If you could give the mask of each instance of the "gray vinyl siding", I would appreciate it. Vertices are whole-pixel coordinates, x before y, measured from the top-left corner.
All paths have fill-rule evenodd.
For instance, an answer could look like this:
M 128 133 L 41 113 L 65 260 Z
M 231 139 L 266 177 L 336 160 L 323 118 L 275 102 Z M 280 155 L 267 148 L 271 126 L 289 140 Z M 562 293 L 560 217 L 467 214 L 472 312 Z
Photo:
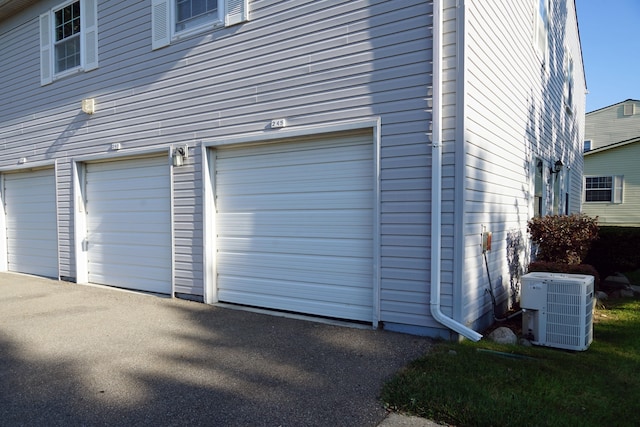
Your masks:
M 534 45 L 534 22 L 539 0 L 517 2 L 503 0 L 491 2 L 465 2 L 467 15 L 467 88 L 466 92 L 465 219 L 459 226 L 465 237 L 462 294 L 464 322 L 481 329 L 492 322 L 490 297 L 486 291 L 491 284 L 499 303 L 506 303 L 511 295 L 517 294 L 518 276 L 526 266 L 530 256 L 525 223 L 533 216 L 533 176 L 536 157 L 544 160 L 546 195 L 551 195 L 553 182 L 548 173 L 549 166 L 559 158 L 566 165 L 562 176 L 571 199 L 570 207 L 574 212 L 580 209 L 579 177 L 582 170 L 581 148 L 584 132 L 584 77 L 573 1 L 554 2 L 549 33 L 549 60 L 543 69 L 541 56 Z M 566 112 L 563 96 L 564 69 L 563 64 L 565 44 L 569 49 L 574 61 L 574 105 L 572 115 Z M 483 228 L 493 233 L 493 249 L 486 255 L 491 279 L 486 274 L 481 246 L 481 235 Z M 509 267 L 511 256 L 509 245 L 522 238 L 516 249 L 520 262 Z M 550 201 L 547 196 L 544 209 L 550 213 Z M 516 289 L 510 286 L 512 278 Z
M 264 131 L 271 119 L 285 117 L 289 127 L 330 124 L 351 119 L 381 117 L 381 236 L 381 321 L 437 328 L 428 311 L 430 150 L 427 135 L 430 130 L 429 87 L 431 83 L 431 3 L 418 0 L 400 1 L 251 1 L 250 22 L 195 35 L 151 51 L 151 2 L 98 1 L 99 67 L 93 71 L 71 75 L 44 86 L 40 86 L 38 24 L 39 14 L 61 3 L 57 0 L 41 2 L 0 23 L 0 81 L 4 82 L 0 112 L 0 167 L 15 166 L 19 157 L 27 157 L 29 163 L 56 160 L 61 276 L 75 277 L 72 175 L 71 160 L 100 154 L 109 159 L 111 143 L 121 143 L 120 154 L 145 149 L 167 152 L 169 144 L 189 144 L 190 154 L 186 166 L 174 169 L 173 181 L 175 292 L 197 295 L 203 294 L 202 165 L 199 144 L 208 139 Z M 444 281 L 452 283 L 452 249 L 443 252 Z M 96 114 L 89 116 L 79 111 L 82 98 L 96 98 Z M 452 214 L 446 214 L 444 245 L 453 246 Z M 445 188 L 445 202 L 451 212 L 453 192 Z M 452 306 L 450 286 L 443 298 L 443 306 Z M 452 170 L 444 180 L 452 186 Z
M 595 149 L 615 143 L 628 140 L 640 136 L 640 101 L 636 100 L 628 100 L 586 114 L 585 131 L 585 139 L 592 141 L 591 149 Z M 635 114 L 628 116 L 624 116 L 624 108 L 625 104 L 635 104 Z

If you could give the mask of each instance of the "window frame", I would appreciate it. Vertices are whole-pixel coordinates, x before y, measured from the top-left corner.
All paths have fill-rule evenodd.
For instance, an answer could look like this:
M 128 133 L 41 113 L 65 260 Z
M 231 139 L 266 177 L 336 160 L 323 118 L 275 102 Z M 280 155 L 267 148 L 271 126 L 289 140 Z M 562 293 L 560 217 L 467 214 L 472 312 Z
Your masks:
M 62 75 L 74 72 L 81 67 L 82 63 L 81 35 L 83 26 L 82 23 L 82 2 L 79 0 L 73 0 L 60 6 L 52 9 L 52 21 L 53 37 L 52 42 L 53 56 L 53 69 L 55 75 Z M 79 21 L 78 30 L 67 37 L 63 36 L 59 41 L 57 38 L 58 28 L 60 25 L 58 22 L 58 14 L 63 11 L 63 10 L 74 6 L 76 3 L 78 6 L 78 16 L 72 19 L 71 23 L 76 19 Z M 58 66 L 62 59 L 58 55 L 58 47 L 67 44 L 72 40 L 77 42 L 78 46 L 77 57 L 77 65 L 66 68 L 62 70 L 58 71 Z M 64 18 L 63 17 L 62 27 L 65 23 Z
M 534 0 L 534 25 L 533 44 L 536 50 L 542 57 L 542 64 L 545 68 L 549 61 L 549 44 L 550 22 L 550 0 Z
M 158 49 L 169 45 L 177 40 L 219 28 L 238 24 L 249 20 L 249 0 L 217 0 L 217 11 L 212 19 L 184 30 L 177 30 L 177 0 L 151 0 L 152 14 L 152 50 Z
M 181 0 L 171 0 L 171 10 L 172 16 L 171 20 L 172 26 L 172 33 L 173 37 L 182 37 L 217 27 L 222 25 L 221 6 L 224 6 L 224 1 L 220 0 L 214 0 L 216 3 L 216 8 L 214 12 L 206 13 L 201 17 L 207 19 L 199 19 L 200 22 L 192 25 L 188 25 L 188 22 L 197 19 L 192 16 L 189 20 L 184 21 L 187 25 L 184 29 L 178 30 L 177 28 L 179 24 L 178 19 L 178 2 Z M 207 15 L 211 15 L 210 19 Z M 203 0 L 206 4 L 206 0 Z
M 569 48 L 565 48 L 564 69 L 564 100 L 567 112 L 572 115 L 574 107 L 574 91 L 575 87 L 574 80 L 574 61 L 568 49 Z
M 40 69 L 41 85 L 47 85 L 61 78 L 81 72 L 86 72 L 98 68 L 98 32 L 97 9 L 97 0 L 68 0 L 53 7 L 40 15 L 39 21 L 40 39 Z M 57 72 L 57 66 L 56 47 L 60 44 L 56 39 L 56 13 L 78 2 L 80 9 L 80 30 L 78 35 L 80 42 L 79 54 L 80 58 L 78 65 Z
M 623 204 L 623 199 L 624 175 L 584 175 L 584 195 L 583 199 L 584 203 L 595 204 Z M 588 180 L 596 178 L 598 179 L 605 178 L 611 178 L 611 186 L 608 188 L 593 188 L 589 189 L 587 185 Z M 610 196 L 609 200 L 588 200 L 588 195 L 590 191 L 601 191 L 606 190 L 610 191 Z

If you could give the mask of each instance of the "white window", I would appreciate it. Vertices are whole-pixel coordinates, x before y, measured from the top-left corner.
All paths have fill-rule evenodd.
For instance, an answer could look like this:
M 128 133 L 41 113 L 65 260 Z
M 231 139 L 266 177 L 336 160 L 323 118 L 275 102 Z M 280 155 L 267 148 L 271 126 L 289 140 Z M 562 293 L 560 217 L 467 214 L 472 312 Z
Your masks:
M 599 202 L 622 203 L 623 185 L 623 176 L 587 176 L 585 179 L 585 202 Z
M 248 20 L 249 0 L 152 0 L 152 49 L 157 49 L 169 45 L 171 41 L 181 37 L 210 30 L 218 26 L 231 26 Z
M 592 140 L 586 140 L 584 141 L 583 152 L 587 152 L 591 150 L 592 148 Z
M 47 85 L 57 78 L 78 71 L 89 71 L 98 67 L 97 0 L 77 0 L 64 3 L 48 11 L 40 16 L 40 48 L 41 70 L 41 85 Z
M 549 0 L 534 0 L 537 4 L 537 8 L 534 21 L 534 44 L 538 51 L 541 55 L 544 63 L 548 63 L 548 51 L 549 15 Z
M 175 31 L 178 32 L 192 28 L 196 28 L 202 25 L 218 20 L 218 13 L 217 0 L 176 0 L 176 6 Z

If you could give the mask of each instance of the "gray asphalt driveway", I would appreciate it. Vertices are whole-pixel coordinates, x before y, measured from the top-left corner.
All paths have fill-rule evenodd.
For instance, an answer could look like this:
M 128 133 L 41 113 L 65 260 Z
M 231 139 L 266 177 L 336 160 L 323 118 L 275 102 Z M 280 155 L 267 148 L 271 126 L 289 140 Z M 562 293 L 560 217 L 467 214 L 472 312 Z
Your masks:
M 181 425 L 244 426 L 376 426 L 386 415 L 377 398 L 381 384 L 403 365 L 427 351 L 431 341 L 423 338 L 368 329 L 356 329 L 210 306 L 192 302 L 56 281 L 9 273 L 0 273 L 0 425 Z

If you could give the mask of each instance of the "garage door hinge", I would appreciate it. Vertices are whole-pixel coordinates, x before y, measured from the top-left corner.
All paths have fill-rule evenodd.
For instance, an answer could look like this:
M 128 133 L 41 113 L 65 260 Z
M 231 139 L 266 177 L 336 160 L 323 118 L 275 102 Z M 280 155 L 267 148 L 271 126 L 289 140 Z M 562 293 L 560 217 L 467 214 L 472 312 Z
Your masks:
M 86 252 L 87 250 L 88 252 L 88 245 L 89 243 L 87 239 L 84 239 L 82 242 L 82 250 Z

